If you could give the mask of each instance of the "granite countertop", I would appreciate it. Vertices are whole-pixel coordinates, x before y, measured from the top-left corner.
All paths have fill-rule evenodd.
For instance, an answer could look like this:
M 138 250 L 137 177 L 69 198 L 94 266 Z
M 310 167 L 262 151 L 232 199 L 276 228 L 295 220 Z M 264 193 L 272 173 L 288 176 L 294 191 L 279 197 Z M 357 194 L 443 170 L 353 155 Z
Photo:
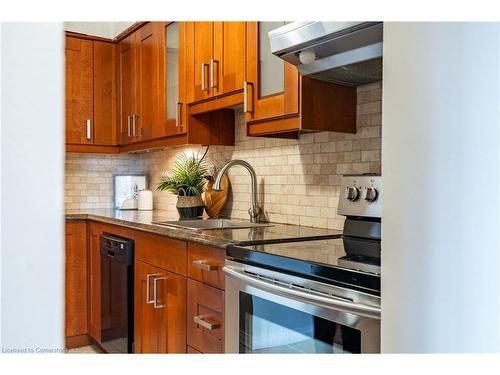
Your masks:
M 192 241 L 225 249 L 229 244 L 250 245 L 265 242 L 278 243 L 293 240 L 337 238 L 341 236 L 342 231 L 293 225 L 272 223 L 274 224 L 268 227 L 212 230 L 195 230 L 157 225 L 152 222 L 178 220 L 178 215 L 174 212 L 158 210 L 148 211 L 125 211 L 109 209 L 94 209 L 88 210 L 66 211 L 66 220 L 91 220 L 131 228 L 182 240 Z

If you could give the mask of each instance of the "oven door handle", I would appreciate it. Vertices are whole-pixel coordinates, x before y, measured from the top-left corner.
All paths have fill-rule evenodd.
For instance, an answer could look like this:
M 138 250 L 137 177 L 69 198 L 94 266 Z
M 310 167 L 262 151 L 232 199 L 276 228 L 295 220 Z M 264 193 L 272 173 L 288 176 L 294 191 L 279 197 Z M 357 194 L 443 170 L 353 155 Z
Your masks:
M 223 269 L 226 275 L 242 281 L 249 285 L 256 287 L 260 289 L 306 303 L 337 310 L 344 312 L 375 319 L 380 319 L 380 308 L 361 304 L 334 297 L 324 297 L 320 295 L 305 292 L 295 288 L 286 287 L 251 276 L 244 272 L 235 269 L 226 265 Z

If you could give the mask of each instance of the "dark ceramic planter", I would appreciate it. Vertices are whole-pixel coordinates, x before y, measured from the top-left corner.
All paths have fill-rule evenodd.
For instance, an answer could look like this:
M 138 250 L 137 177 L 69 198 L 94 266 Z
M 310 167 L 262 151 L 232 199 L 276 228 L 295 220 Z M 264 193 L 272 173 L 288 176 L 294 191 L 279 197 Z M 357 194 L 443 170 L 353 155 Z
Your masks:
M 198 206 L 194 207 L 177 207 L 177 210 L 181 219 L 192 219 L 202 217 L 203 213 L 204 206 Z

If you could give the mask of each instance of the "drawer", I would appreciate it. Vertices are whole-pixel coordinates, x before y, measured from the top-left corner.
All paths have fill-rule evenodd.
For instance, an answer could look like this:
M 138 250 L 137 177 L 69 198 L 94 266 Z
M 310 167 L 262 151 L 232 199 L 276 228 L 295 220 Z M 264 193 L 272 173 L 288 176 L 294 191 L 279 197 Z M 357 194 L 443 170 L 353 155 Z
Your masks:
M 186 274 L 186 266 L 187 246 L 186 242 L 161 236 L 136 231 L 134 232 L 135 248 L 135 258 L 151 265 L 185 276 Z
M 204 283 L 208 284 L 224 290 L 224 277 L 223 268 L 226 254 L 225 250 L 190 242 L 188 244 L 188 260 L 187 264 L 188 274 L 189 277 Z
M 193 348 L 203 353 L 224 353 L 224 292 L 215 288 L 190 279 L 188 279 L 187 286 L 187 344 Z

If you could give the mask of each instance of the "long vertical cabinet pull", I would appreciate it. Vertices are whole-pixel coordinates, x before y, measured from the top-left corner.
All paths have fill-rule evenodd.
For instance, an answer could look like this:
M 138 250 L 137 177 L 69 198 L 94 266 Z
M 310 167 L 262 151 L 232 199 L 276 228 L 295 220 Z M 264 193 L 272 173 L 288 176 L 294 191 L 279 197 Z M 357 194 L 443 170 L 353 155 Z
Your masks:
M 151 278 L 153 278 L 159 276 L 158 274 L 150 274 L 146 275 L 146 304 L 154 304 L 155 298 L 154 296 L 153 299 L 150 299 L 150 290 Z M 156 293 L 154 290 L 154 294 Z
M 177 103 L 176 120 L 176 128 L 178 128 L 182 127 L 182 122 L 181 124 L 182 118 L 182 103 L 180 102 Z
M 92 136 L 91 135 L 91 120 L 89 119 L 87 119 L 86 124 L 86 138 L 87 140 L 91 140 Z
M 250 110 L 249 107 L 248 102 L 249 104 L 248 95 L 248 86 L 251 86 L 252 94 L 252 99 L 253 97 L 253 85 L 251 82 L 245 81 L 244 80 L 243 86 L 244 94 L 243 92 L 244 100 L 244 105 L 243 107 L 244 113 L 252 113 L 253 111 L 253 102 L 251 108 Z M 252 102 L 252 100 L 249 101 Z
M 206 83 L 206 73 L 205 75 L 206 69 L 204 69 L 209 67 L 209 64 L 201 63 L 201 90 L 204 91 L 209 91 L 209 88 L 207 84 Z
M 153 307 L 156 309 L 162 308 L 166 305 L 158 303 L 157 288 L 157 282 L 160 280 L 167 280 L 167 277 L 157 277 L 159 278 L 154 278 L 153 283 Z
M 218 60 L 212 59 L 210 61 L 210 88 L 213 88 L 218 89 L 219 74 L 218 69 L 219 65 Z M 216 80 L 214 77 L 216 73 Z M 214 66 L 217 65 L 217 67 Z
M 127 116 L 127 128 L 128 132 L 127 133 L 128 137 L 131 137 L 131 116 Z

